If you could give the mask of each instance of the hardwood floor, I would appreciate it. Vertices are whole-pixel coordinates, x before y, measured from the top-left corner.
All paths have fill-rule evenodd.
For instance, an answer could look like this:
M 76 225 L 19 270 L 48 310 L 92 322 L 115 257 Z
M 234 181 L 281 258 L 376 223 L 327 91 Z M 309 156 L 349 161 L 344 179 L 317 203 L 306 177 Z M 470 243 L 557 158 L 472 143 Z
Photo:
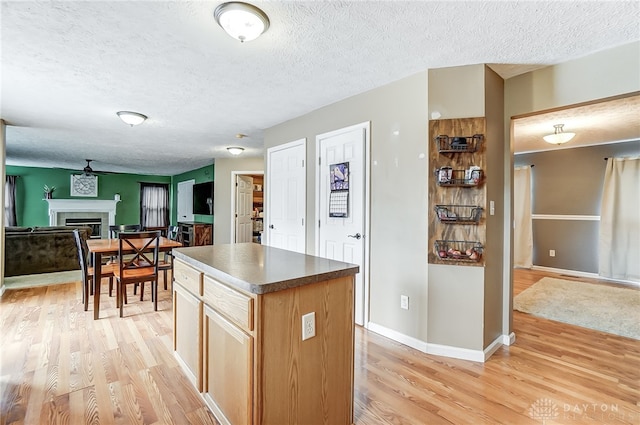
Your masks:
M 514 312 L 515 345 L 500 349 L 484 364 L 427 355 L 360 328 L 356 330 L 355 407 L 356 424 L 523 424 L 640 423 L 640 341 L 589 330 Z M 124 310 L 125 318 L 119 319 L 114 297 L 101 296 L 101 320 L 93 321 L 91 311 L 83 312 L 79 282 L 52 286 L 6 291 L 0 302 L 0 424 L 218 424 L 182 372 L 172 354 L 172 305 L 169 291 L 159 290 L 158 312 L 154 312 L 148 291 L 143 303 L 132 295 Z M 514 290 L 517 294 L 544 276 L 569 277 L 529 271 L 515 271 Z

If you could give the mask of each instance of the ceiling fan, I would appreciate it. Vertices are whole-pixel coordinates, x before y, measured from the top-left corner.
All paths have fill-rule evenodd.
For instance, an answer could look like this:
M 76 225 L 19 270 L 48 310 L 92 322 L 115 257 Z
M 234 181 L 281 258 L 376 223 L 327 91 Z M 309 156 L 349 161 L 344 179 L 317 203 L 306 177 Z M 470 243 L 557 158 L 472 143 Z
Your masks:
M 101 174 L 112 174 L 109 172 L 101 171 L 97 171 L 93 170 L 90 164 L 93 160 L 91 159 L 84 159 L 87 163 L 85 167 L 83 168 L 82 173 L 78 172 L 73 174 L 78 175 L 93 176 Z

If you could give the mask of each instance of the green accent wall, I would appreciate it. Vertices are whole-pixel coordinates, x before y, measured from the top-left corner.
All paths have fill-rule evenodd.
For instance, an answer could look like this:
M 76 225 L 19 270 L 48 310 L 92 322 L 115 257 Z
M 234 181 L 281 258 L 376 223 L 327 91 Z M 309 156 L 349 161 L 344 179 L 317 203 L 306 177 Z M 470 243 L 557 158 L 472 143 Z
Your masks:
M 172 181 L 171 192 L 171 211 L 170 220 L 172 225 L 177 225 L 177 191 L 178 183 L 189 180 L 195 180 L 195 184 L 214 181 L 214 164 L 213 164 L 197 169 L 173 176 L 171 180 Z M 214 215 L 204 215 L 194 214 L 194 221 L 213 224 Z
M 70 189 L 71 175 L 78 170 L 55 169 L 6 165 L 6 175 L 17 175 L 16 199 L 17 221 L 19 226 L 49 226 L 48 205 L 44 198 L 44 185 L 57 187 L 53 193 L 53 199 L 92 199 L 113 200 L 116 193 L 120 193 L 121 201 L 117 204 L 116 217 L 116 224 L 136 224 L 140 222 L 140 182 L 172 184 L 172 176 L 158 176 L 131 174 L 110 174 L 98 175 L 98 198 L 70 197 Z M 174 190 L 173 185 L 170 186 L 171 197 Z M 172 217 L 176 213 L 172 211 Z

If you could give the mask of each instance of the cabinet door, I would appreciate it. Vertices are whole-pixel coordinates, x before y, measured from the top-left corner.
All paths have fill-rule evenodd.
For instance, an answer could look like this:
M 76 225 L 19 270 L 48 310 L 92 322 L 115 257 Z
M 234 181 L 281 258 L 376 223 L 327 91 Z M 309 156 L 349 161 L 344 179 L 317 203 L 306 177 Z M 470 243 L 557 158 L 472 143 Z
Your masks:
M 246 334 L 236 326 L 205 305 L 204 310 L 204 376 L 204 396 L 217 417 L 224 423 L 243 425 L 252 424 L 253 384 L 253 338 Z
M 202 390 L 202 326 L 203 304 L 201 300 L 186 290 L 176 282 L 174 282 L 173 296 L 174 304 L 174 349 L 180 364 L 195 387 L 201 392 Z

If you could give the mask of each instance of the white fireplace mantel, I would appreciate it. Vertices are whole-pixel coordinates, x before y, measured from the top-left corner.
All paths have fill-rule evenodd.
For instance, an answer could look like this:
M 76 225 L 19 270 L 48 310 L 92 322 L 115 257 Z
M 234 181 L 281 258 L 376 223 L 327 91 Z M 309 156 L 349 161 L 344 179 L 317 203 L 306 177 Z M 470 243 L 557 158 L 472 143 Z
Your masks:
M 83 212 L 108 213 L 109 219 L 109 225 L 115 225 L 116 207 L 118 201 L 114 200 L 98 200 L 76 199 L 46 199 L 49 205 L 49 210 L 50 226 L 58 226 L 58 213 L 75 212 Z

